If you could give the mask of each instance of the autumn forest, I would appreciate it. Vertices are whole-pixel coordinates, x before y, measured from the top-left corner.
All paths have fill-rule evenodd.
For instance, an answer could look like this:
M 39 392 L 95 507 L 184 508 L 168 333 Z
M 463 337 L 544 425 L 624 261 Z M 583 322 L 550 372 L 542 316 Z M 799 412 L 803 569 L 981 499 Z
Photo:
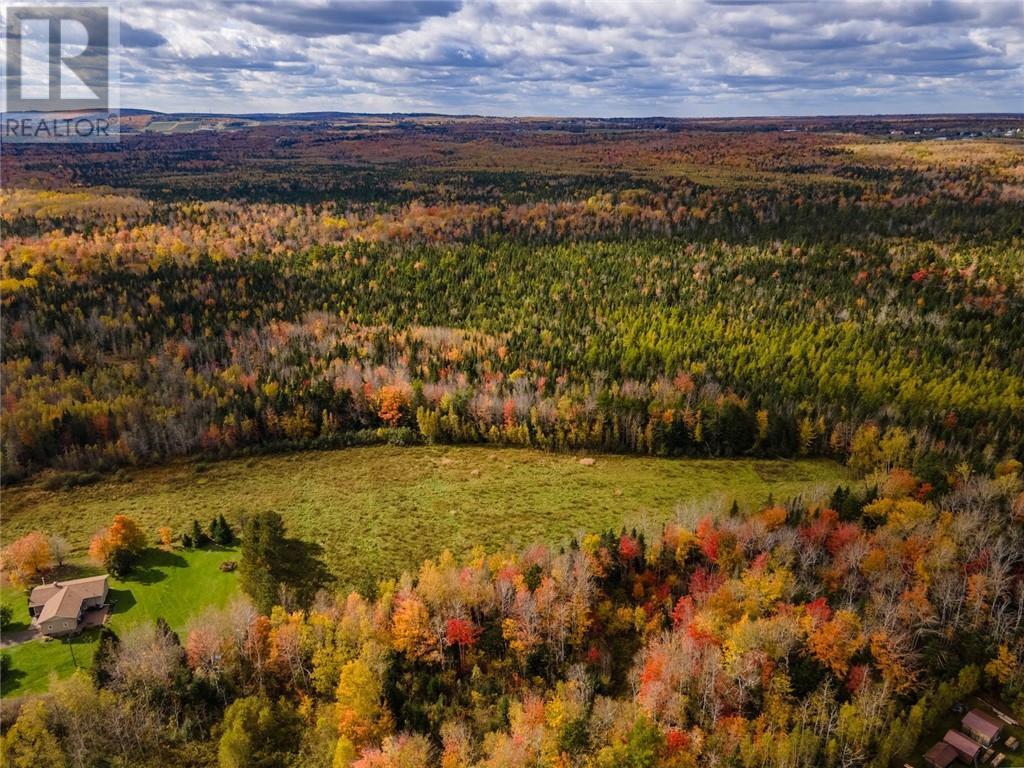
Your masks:
M 379 573 L 360 591 L 337 590 L 320 542 L 295 538 L 286 519 L 254 498 L 183 529 L 142 530 L 128 512 L 97 521 L 97 539 L 63 541 L 69 557 L 124 579 L 148 559 L 219 547 L 238 592 L 176 624 L 170 616 L 98 634 L 80 671 L 2 702 L 3 753 L 11 765 L 404 768 L 917 766 L 963 702 L 983 701 L 1024 738 L 1024 239 L 1024 123 L 1019 117 L 809 118 L 786 120 L 547 120 L 309 115 L 242 122 L 210 116 L 199 129 L 155 130 L 156 115 L 131 115 L 119 146 L 5 147 L 2 172 L 2 450 L 4 494 L 66 493 L 164 465 L 227 463 L 305 451 L 462 446 L 579 457 L 598 473 L 604 456 L 834 462 L 841 481 L 796 497 L 721 504 L 692 520 L 664 513 L 642 526 L 587 530 L 520 549 L 486 550 L 473 540 L 437 541 L 437 556 L 406 572 Z M 5 547 L 4 572 L 22 592 L 64 564 L 52 537 L 67 530 L 39 530 Z M 15 505 L 18 531 L 33 529 L 30 505 Z

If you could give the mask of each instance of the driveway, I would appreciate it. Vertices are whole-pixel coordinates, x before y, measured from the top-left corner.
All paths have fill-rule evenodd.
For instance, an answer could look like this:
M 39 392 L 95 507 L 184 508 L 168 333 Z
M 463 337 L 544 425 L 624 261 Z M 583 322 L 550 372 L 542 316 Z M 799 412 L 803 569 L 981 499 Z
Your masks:
M 0 634 L 0 647 L 4 648 L 20 644 L 35 639 L 39 636 L 37 630 L 33 627 L 14 631 L 6 631 Z

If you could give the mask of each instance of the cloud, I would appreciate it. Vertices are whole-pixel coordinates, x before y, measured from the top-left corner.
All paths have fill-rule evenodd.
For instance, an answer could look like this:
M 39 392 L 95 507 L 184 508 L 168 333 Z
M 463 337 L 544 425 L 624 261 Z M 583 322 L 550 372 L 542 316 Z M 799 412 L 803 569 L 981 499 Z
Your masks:
M 945 1 L 859 0 L 756 2 L 752 0 L 688 0 L 663 4 L 637 0 L 570 0 L 361 2 L 334 0 L 188 0 L 158 4 L 133 0 L 124 9 L 128 72 L 122 95 L 123 104 L 181 111 L 299 111 L 306 110 L 471 112 L 489 114 L 672 115 L 835 113 L 901 111 L 1015 111 L 1024 103 L 1024 5 L 1018 0 Z
M 354 34 L 376 36 L 391 34 L 416 26 L 427 18 L 447 16 L 459 10 L 461 3 L 449 0 L 333 0 L 326 2 L 295 2 L 291 0 L 274 2 L 238 2 L 226 0 L 224 8 L 238 17 L 275 32 L 311 37 L 323 37 Z
M 168 42 L 166 38 L 158 32 L 148 29 L 134 27 L 130 24 L 122 20 L 120 27 L 120 43 L 123 47 L 135 49 L 138 48 L 156 48 Z

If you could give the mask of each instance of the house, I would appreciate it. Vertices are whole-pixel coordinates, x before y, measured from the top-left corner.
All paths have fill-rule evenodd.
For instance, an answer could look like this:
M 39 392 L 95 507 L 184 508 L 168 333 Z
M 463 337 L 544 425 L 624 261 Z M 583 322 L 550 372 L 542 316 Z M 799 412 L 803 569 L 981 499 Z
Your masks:
M 105 604 L 108 592 L 108 577 L 104 575 L 40 585 L 33 589 L 29 598 L 29 612 L 32 618 L 32 623 L 43 635 L 54 636 L 70 633 L 78 629 L 84 613 L 90 609 L 101 607 Z
M 957 753 L 961 760 L 969 765 L 975 765 L 982 748 L 981 746 L 963 734 L 958 731 L 950 729 L 943 738 L 943 741 L 954 749 Z
M 944 741 L 940 741 L 933 746 L 925 753 L 924 758 L 925 763 L 932 768 L 947 768 L 956 761 L 958 754 L 956 750 Z
M 993 716 L 979 709 L 973 708 L 961 719 L 963 731 L 980 744 L 987 747 L 992 746 L 999 738 L 1003 729 L 1003 723 Z

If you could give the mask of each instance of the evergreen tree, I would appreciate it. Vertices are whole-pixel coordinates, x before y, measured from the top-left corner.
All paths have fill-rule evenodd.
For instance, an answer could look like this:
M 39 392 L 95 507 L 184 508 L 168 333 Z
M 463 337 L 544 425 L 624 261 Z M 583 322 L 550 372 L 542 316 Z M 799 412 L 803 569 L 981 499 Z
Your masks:
M 210 543 L 210 538 L 206 532 L 202 528 L 198 520 L 194 519 L 192 523 L 192 536 L 193 546 L 198 547 L 205 546 Z
M 210 520 L 208 527 L 208 535 L 211 542 L 218 544 L 222 535 L 221 532 L 219 517 L 215 516 Z
M 115 632 L 107 626 L 103 626 L 100 631 L 98 644 L 94 654 L 90 670 L 91 676 L 97 687 L 104 687 L 110 682 L 110 665 L 121 641 Z
M 211 537 L 214 542 L 222 546 L 229 546 L 234 543 L 234 532 L 230 525 L 221 512 L 211 523 Z
M 285 530 L 283 520 L 278 513 L 267 511 L 248 517 L 243 530 L 241 552 L 242 557 L 239 569 L 240 586 L 253 600 L 258 610 L 266 615 L 277 601 L 286 551 Z

